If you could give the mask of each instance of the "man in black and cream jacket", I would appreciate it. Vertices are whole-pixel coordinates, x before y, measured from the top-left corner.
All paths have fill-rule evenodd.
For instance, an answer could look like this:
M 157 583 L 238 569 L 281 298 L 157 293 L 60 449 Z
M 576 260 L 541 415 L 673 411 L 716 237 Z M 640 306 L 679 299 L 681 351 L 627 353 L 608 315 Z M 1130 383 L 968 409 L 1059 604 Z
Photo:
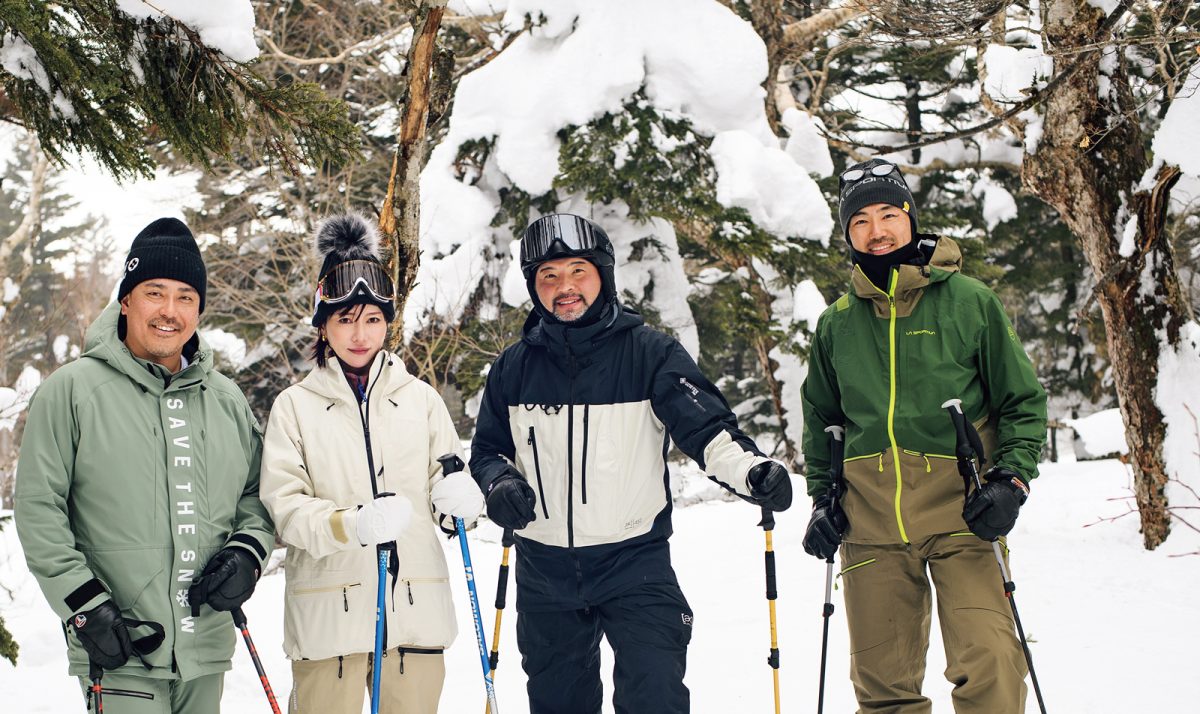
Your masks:
M 641 317 L 616 299 L 613 245 L 600 227 L 576 215 L 552 214 L 531 223 L 521 239 L 521 265 L 534 303 L 521 341 L 504 350 L 488 374 L 472 448 L 471 471 L 487 497 L 487 513 L 494 522 L 517 533 L 517 636 L 528 681 L 531 714 L 601 712 L 599 638 L 604 635 L 616 653 L 614 706 L 618 712 L 688 712 L 689 695 L 683 681 L 693 616 L 672 569 L 668 541 L 672 531 L 667 455 L 671 442 L 701 465 L 715 482 L 754 503 L 780 512 L 792 503 L 791 477 L 783 466 L 767 458 L 739 428 L 726 401 L 676 339 L 644 325 Z

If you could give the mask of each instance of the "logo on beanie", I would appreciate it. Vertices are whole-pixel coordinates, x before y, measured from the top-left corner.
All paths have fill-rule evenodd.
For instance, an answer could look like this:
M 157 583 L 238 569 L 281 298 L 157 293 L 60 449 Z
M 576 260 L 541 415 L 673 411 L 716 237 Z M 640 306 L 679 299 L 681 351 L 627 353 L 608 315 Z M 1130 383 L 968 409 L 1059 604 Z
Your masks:
M 904 201 L 902 206 L 901 209 L 902 210 L 906 213 L 908 213 L 910 208 L 908 201 Z
M 129 260 L 126 266 L 126 270 L 125 271 L 127 274 L 133 271 L 138 267 L 140 260 L 137 256 Z

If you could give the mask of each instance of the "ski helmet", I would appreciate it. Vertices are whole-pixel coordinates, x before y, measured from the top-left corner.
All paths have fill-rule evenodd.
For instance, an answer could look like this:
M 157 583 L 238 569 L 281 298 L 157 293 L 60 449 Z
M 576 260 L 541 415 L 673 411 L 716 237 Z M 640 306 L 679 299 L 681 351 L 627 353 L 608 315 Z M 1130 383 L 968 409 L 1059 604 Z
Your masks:
M 536 220 L 527 227 L 521 238 L 520 265 L 535 306 L 540 304 L 534 288 L 534 280 L 537 267 L 546 261 L 569 257 L 582 257 L 596 266 L 601 278 L 601 294 L 606 302 L 617 299 L 614 274 L 615 256 L 613 245 L 604 230 L 596 224 L 582 217 L 571 214 L 549 214 Z

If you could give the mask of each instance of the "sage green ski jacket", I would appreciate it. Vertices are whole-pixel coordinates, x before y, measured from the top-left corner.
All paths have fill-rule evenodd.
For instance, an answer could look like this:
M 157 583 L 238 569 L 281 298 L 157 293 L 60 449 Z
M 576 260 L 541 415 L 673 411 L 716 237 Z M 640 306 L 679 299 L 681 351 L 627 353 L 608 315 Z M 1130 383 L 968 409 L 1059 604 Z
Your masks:
M 889 292 L 881 291 L 855 266 L 851 289 L 820 316 L 811 349 L 808 374 L 802 389 L 804 424 L 803 446 L 809 495 L 825 494 L 830 485 L 830 446 L 826 426 L 845 425 L 844 508 L 850 525 L 845 540 L 860 543 L 909 543 L 934 535 L 966 530 L 961 515 L 965 488 L 955 462 L 955 431 L 943 403 L 952 398 L 961 398 L 963 411 L 981 432 L 988 459 L 985 469 L 997 464 L 1017 473 L 1027 482 L 1035 478 L 1046 427 L 1046 395 L 996 295 L 980 282 L 959 273 L 962 253 L 951 239 L 941 237 L 927 266 L 902 265 L 892 270 Z
M 118 336 L 119 303 L 110 304 L 88 330 L 83 356 L 48 376 L 31 401 L 20 450 L 15 491 L 15 522 L 28 564 L 56 615 L 64 621 L 111 598 L 127 618 L 160 623 L 165 629 L 165 642 L 145 658 L 148 669 L 134 656 L 120 671 L 147 677 L 190 679 L 228 670 L 236 635 L 230 614 L 204 606 L 194 619 L 186 600 L 187 590 L 212 555 L 227 545 L 243 548 L 262 562 L 273 544 L 273 526 L 258 496 L 261 432 L 241 391 L 227 378 L 213 370 L 211 349 L 197 336 L 188 344 L 189 364 L 164 385 L 162 373 L 135 359 Z M 87 675 L 86 655 L 70 627 L 67 635 L 71 675 Z M 134 639 L 151 633 L 147 628 L 130 632 Z

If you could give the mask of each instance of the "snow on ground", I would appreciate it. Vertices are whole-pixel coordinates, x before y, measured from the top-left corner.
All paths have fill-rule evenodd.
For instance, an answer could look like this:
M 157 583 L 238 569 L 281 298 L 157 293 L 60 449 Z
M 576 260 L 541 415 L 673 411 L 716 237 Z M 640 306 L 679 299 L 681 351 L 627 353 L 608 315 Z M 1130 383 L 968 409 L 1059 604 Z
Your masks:
M 1189 711 L 1200 698 L 1200 681 L 1194 677 L 1194 648 L 1200 634 L 1194 595 L 1200 584 L 1195 557 L 1171 557 L 1200 549 L 1200 536 L 1181 528 L 1156 553 L 1143 551 L 1135 515 L 1120 516 L 1131 502 L 1129 474 L 1118 461 L 1045 464 L 1011 540 L 1016 596 L 1048 708 L 1058 714 Z M 769 634 L 757 509 L 739 501 L 705 501 L 675 511 L 674 564 L 696 616 L 687 677 L 694 712 L 766 712 L 772 707 L 772 680 L 768 665 Z M 82 702 L 74 681 L 67 677 L 61 628 L 25 569 L 11 524 L 0 537 L 0 582 L 15 591 L 10 603 L 0 588 L 0 609 L 22 648 L 18 668 L 0 660 L 0 711 L 25 713 L 82 711 Z M 814 710 L 818 675 L 825 568 L 802 552 L 801 539 L 808 513 L 802 498 L 791 511 L 778 515 L 775 543 L 780 577 L 778 611 L 783 711 L 801 712 Z M 440 709 L 447 712 L 482 711 L 484 692 L 457 542 L 445 543 L 459 616 L 460 637 L 447 655 L 447 677 Z M 284 698 L 291 687 L 289 669 L 280 649 L 283 576 L 266 576 L 246 608 L 252 633 L 276 692 Z M 504 614 L 497 685 L 499 707 L 506 714 L 528 712 L 515 642 L 515 612 L 510 587 L 509 609 Z M 848 672 L 847 638 L 840 592 L 835 590 L 826 703 L 828 711 L 847 712 L 855 707 Z M 469 537 L 487 634 L 491 639 L 496 568 L 500 560 L 499 530 L 486 522 Z M 269 711 L 250 661 L 240 641 L 222 704 L 225 712 Z M 944 658 L 935 620 L 927 668 L 926 689 L 936 712 L 950 712 L 949 685 L 943 680 Z M 611 652 L 603 652 L 605 672 L 611 670 Z M 611 696 L 611 680 L 605 675 L 606 697 Z M 1027 711 L 1037 711 L 1031 691 Z

